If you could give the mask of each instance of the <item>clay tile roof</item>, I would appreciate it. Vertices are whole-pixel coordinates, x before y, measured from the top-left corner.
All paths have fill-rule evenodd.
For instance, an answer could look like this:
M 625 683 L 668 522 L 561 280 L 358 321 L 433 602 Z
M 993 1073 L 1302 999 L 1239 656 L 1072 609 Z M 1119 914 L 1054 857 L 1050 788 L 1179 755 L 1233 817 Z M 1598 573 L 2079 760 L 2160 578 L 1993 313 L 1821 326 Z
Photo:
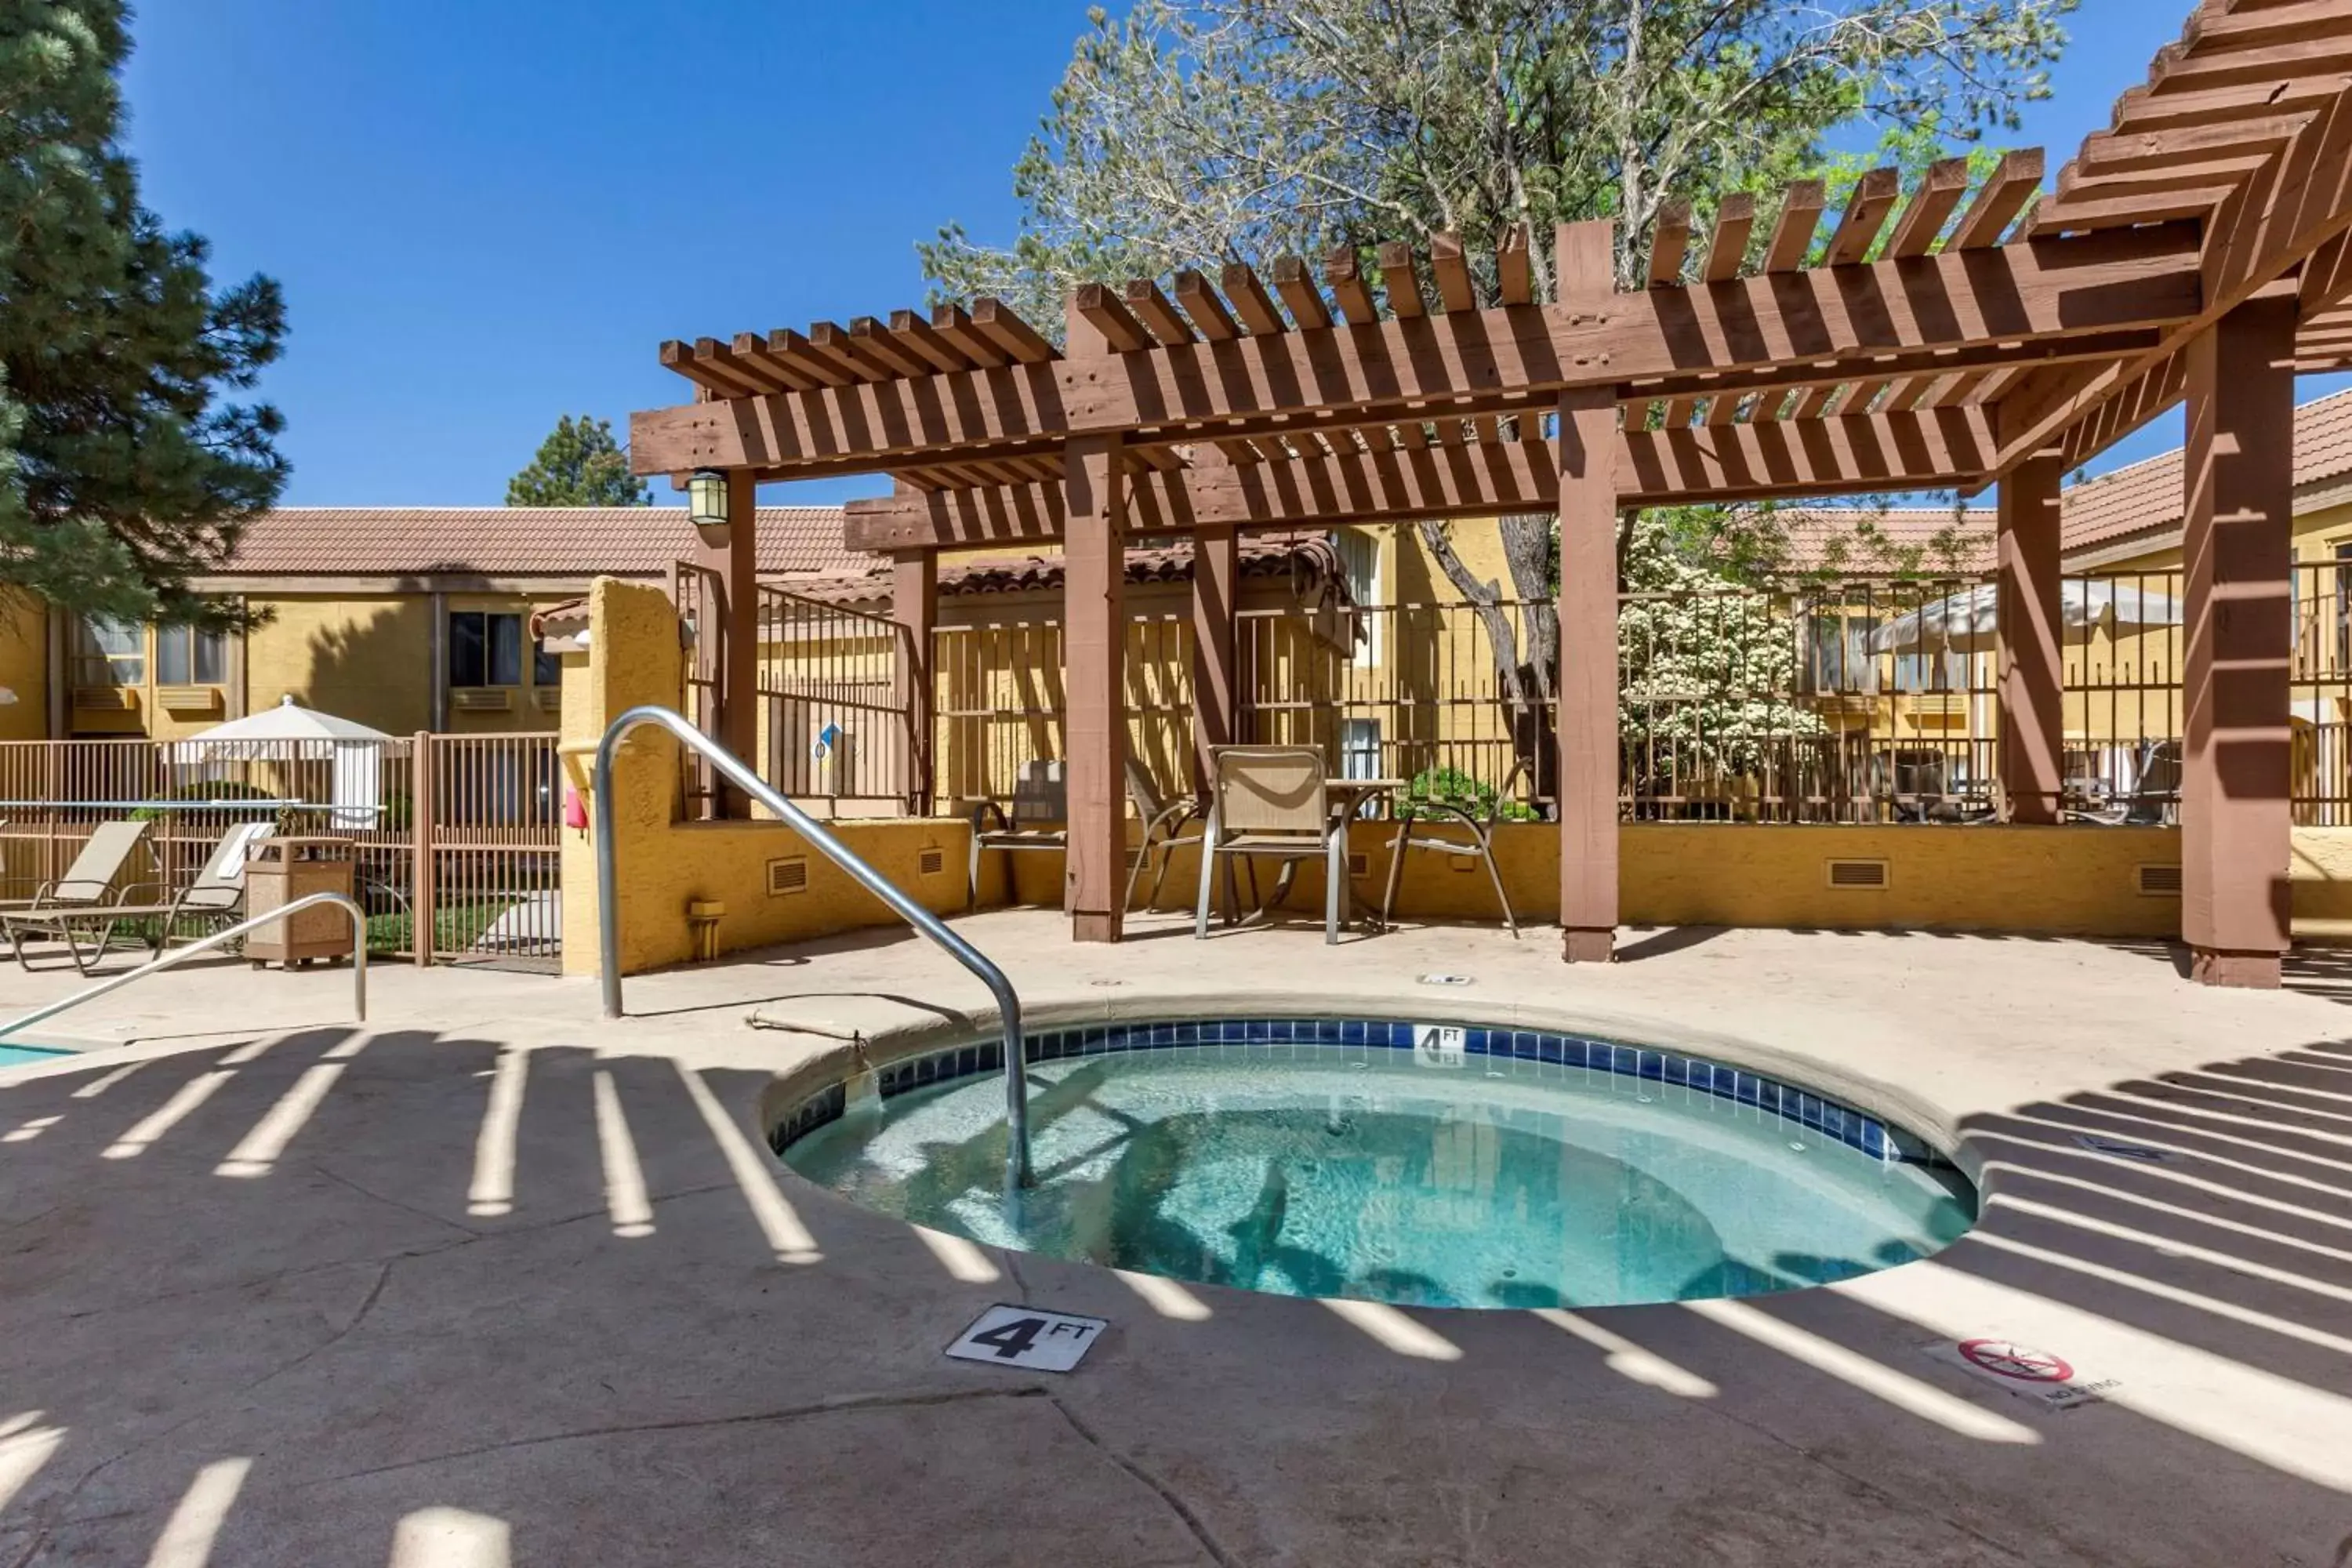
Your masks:
M 1296 575 L 1305 596 L 1346 601 L 1346 574 L 1335 547 L 1322 535 L 1272 534 L 1244 537 L 1238 549 L 1243 576 L 1264 578 Z M 1064 578 L 1064 561 L 1058 554 L 941 563 L 937 588 L 940 597 L 1060 590 Z M 859 571 L 824 574 L 781 584 L 795 594 L 841 605 L 873 610 L 886 609 L 890 600 L 890 573 L 886 566 L 871 566 Z M 1132 584 L 1190 582 L 1193 562 L 1190 545 L 1129 547 L 1126 552 L 1126 581 Z
M 2063 545 L 2070 553 L 2148 534 L 2151 549 L 2165 542 L 2163 535 L 2181 528 L 2185 514 L 2185 456 L 2177 448 L 2069 488 L 2063 502 Z M 2322 484 L 2352 474 L 2352 391 L 2315 399 L 2296 407 L 2294 421 L 2294 482 L 2297 489 Z
M 404 577 L 424 575 L 660 577 L 693 549 L 694 536 L 684 508 L 290 508 L 266 512 L 247 527 L 223 576 L 309 575 Z M 761 507 L 758 512 L 758 570 L 766 574 L 840 572 L 863 568 L 872 558 L 844 547 L 842 511 L 833 507 Z
M 1782 531 L 1785 568 L 1798 572 L 1827 571 L 1868 575 L 1901 571 L 1973 574 L 1990 570 L 1994 563 L 1995 514 L 1988 509 L 1970 509 L 1957 514 L 1948 507 L 1884 510 L 1829 507 L 1783 509 L 1773 515 L 1773 522 Z

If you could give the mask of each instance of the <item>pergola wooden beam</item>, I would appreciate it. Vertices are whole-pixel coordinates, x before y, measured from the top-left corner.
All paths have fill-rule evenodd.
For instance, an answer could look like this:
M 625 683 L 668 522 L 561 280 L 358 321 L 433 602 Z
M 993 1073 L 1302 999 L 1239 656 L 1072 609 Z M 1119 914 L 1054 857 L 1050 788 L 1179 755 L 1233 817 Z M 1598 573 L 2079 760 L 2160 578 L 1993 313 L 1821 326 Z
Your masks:
M 1317 456 L 1133 474 L 1130 530 L 1153 534 L 1227 526 L 1263 530 L 1539 510 L 1555 503 L 1556 459 L 1550 437 L 1418 446 L 1349 447 Z M 1951 409 L 1910 415 L 1862 416 L 1710 429 L 1620 431 L 1616 467 L 1623 506 L 1668 504 L 1699 496 L 1754 499 L 1946 488 L 1981 472 L 1996 448 L 1982 410 Z M 1051 542 L 1061 535 L 1058 488 L 1047 483 L 938 490 L 845 503 L 845 543 L 855 551 L 888 552 Z
M 1134 318 L 1099 285 L 1080 289 L 1074 307 L 1108 339 L 1116 331 L 1139 349 L 1021 367 L 872 381 L 649 411 L 632 417 L 632 466 L 644 474 L 750 465 L 779 478 L 797 467 L 940 449 L 1052 441 L 1087 430 L 1148 431 L 1193 424 L 1213 436 L 1321 413 L 1402 417 L 1408 408 L 1502 400 L 1462 413 L 1503 411 L 1514 396 L 1538 403 L 1560 388 L 1703 372 L 1737 375 L 1851 362 L 1857 376 L 1888 354 L 2030 342 L 2193 318 L 2201 305 L 2194 227 L 2163 226 L 1617 296 L 1599 313 L 1520 306 L 1224 341 L 1155 346 Z

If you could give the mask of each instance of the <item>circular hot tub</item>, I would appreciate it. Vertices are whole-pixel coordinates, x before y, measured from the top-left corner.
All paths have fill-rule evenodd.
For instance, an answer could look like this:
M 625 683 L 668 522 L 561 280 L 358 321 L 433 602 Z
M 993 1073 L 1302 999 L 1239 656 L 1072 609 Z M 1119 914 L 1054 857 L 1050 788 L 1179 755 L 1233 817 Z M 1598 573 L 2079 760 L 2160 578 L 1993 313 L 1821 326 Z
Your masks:
M 1932 1255 L 1973 1223 L 1973 1189 L 1922 1141 L 1861 1110 L 1744 1068 L 1653 1047 L 1528 1029 L 1317 1017 L 1100 1024 L 1034 1034 L 1028 1048 L 1034 1186 L 1006 1195 L 1001 1044 L 991 1042 L 929 1050 L 787 1105 L 772 1139 L 787 1165 L 866 1207 L 978 1242 L 1157 1275 L 1282 1294 L 1460 1308 L 1584 1307 L 1748 1295 L 1829 1282 Z

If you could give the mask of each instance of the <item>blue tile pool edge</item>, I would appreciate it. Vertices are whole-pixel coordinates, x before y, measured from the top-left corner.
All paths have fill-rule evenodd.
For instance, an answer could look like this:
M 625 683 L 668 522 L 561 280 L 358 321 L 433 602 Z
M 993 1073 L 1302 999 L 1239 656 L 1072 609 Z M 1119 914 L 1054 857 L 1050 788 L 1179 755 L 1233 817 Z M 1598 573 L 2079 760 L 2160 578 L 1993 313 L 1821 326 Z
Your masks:
M 1696 1090 L 1713 1098 L 1772 1114 L 1787 1124 L 1840 1142 L 1877 1160 L 1949 1169 L 1952 1163 L 1917 1136 L 1840 1101 L 1755 1072 L 1683 1053 L 1570 1034 L 1494 1026 L 1464 1026 L 1465 1053 L 1582 1068 Z M 1331 1018 L 1258 1018 L 1089 1024 L 1030 1034 L 1024 1059 L 1035 1063 L 1143 1049 L 1227 1045 L 1304 1045 L 1412 1049 L 1416 1024 L 1389 1020 Z M 1001 1040 L 945 1047 L 895 1059 L 877 1069 L 882 1098 L 1003 1068 Z M 838 1079 L 795 1100 L 769 1131 L 770 1146 L 777 1152 L 844 1114 L 847 1082 Z

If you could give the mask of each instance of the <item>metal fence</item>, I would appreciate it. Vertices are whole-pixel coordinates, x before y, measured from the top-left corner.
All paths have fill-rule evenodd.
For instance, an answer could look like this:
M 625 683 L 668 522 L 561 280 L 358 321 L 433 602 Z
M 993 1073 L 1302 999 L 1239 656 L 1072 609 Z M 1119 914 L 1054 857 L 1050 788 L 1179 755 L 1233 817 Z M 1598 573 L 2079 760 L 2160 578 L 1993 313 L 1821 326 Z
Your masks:
M 370 950 L 431 962 L 503 962 L 551 969 L 562 954 L 557 868 L 561 804 L 553 733 L 346 741 L 163 742 L 145 739 L 0 742 L 0 899 L 26 900 L 65 872 L 99 823 L 131 818 L 149 822 L 146 858 L 123 872 L 123 879 L 179 888 L 203 868 L 228 826 L 268 820 L 283 834 L 335 834 L 352 845 L 356 895 L 368 915 Z
M 940 809 L 956 810 L 960 802 L 1010 799 L 1022 765 L 1065 756 L 1064 628 L 1055 620 L 1031 620 L 937 627 L 933 643 L 936 795 Z M 1129 622 L 1124 656 L 1125 708 L 1131 752 L 1171 794 L 1189 787 L 1192 769 L 1192 645 L 1190 624 L 1183 616 L 1137 616 Z
M 842 607 L 764 584 L 758 589 L 760 644 L 755 689 L 760 698 L 761 776 L 797 801 L 829 800 L 839 810 L 898 811 L 929 794 L 929 781 L 916 775 L 905 628 L 887 617 Z

